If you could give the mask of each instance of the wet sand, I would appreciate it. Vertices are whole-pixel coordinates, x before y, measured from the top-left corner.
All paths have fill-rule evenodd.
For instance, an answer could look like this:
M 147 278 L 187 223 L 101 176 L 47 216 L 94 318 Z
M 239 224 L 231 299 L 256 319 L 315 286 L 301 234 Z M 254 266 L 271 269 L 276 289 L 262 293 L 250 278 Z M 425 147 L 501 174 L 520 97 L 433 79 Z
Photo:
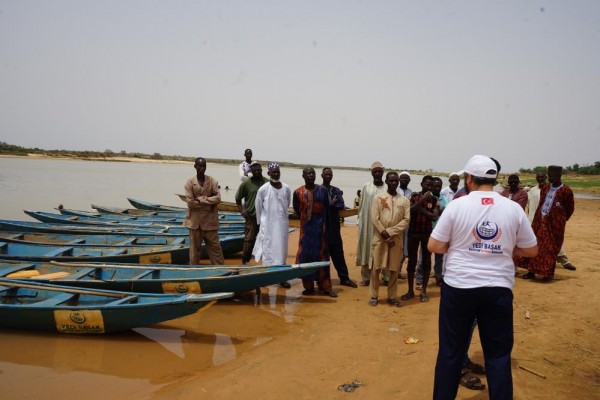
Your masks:
M 301 280 L 294 280 L 289 290 L 273 286 L 262 288 L 260 296 L 250 293 L 222 302 L 203 312 L 156 326 L 104 337 L 85 337 L 0 331 L 0 398 L 5 399 L 33 398 L 58 399 L 66 395 L 91 399 L 121 398 L 148 399 L 325 399 L 370 398 L 430 399 L 437 346 L 437 315 L 439 303 L 439 288 L 429 289 L 430 303 L 421 303 L 415 299 L 404 303 L 400 309 L 384 304 L 369 308 L 367 289 L 338 286 L 337 274 L 331 268 L 338 299 L 301 296 Z M 575 214 L 567 226 L 566 249 L 577 271 L 568 271 L 558 266 L 555 281 L 546 283 L 517 280 L 515 287 L 515 344 L 513 352 L 513 371 L 515 399 L 596 399 L 600 397 L 600 295 L 597 289 L 600 283 L 600 200 L 577 200 Z M 343 233 L 347 260 L 353 279 L 359 279 L 359 270 L 355 266 L 356 226 L 344 226 Z M 460 387 L 458 399 L 488 399 L 487 392 L 473 391 Z M 479 338 L 475 335 L 469 352 L 474 361 L 483 362 Z M 353 393 L 339 392 L 336 387 L 355 380 L 365 383 Z M 298 235 L 297 231 L 290 236 L 289 261 L 293 263 Z M 419 344 L 405 344 L 402 339 L 409 336 L 419 338 Z M 405 291 L 407 281 L 401 280 L 400 293 Z M 524 367 L 546 377 L 540 377 L 519 367 Z M 380 298 L 386 297 L 381 287 Z

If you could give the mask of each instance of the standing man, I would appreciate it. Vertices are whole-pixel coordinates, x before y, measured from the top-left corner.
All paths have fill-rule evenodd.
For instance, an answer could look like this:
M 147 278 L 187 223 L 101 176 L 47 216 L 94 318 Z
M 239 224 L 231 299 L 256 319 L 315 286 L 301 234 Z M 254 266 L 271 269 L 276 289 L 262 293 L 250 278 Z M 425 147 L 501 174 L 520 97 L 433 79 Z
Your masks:
M 331 168 L 327 167 L 322 169 L 322 185 L 327 191 L 328 195 L 329 213 L 327 221 L 327 242 L 331 259 L 340 280 L 340 285 L 348 286 L 354 288 L 358 287 L 356 283 L 350 279 L 348 269 L 344 255 L 343 243 L 340 230 L 341 230 L 339 214 L 339 210 L 343 210 L 345 207 L 343 196 L 343 192 L 338 188 L 332 185 L 333 173 Z
M 315 184 L 316 174 L 313 168 L 305 167 L 302 174 L 305 184 L 294 191 L 293 196 L 293 208 L 300 221 L 300 231 L 296 263 L 305 263 L 329 260 L 329 255 L 326 236 L 326 232 L 329 204 L 329 196 L 327 190 L 322 186 Z M 302 277 L 304 290 L 302 295 L 311 295 L 318 294 L 314 287 L 314 282 L 317 281 L 318 293 L 332 297 L 337 297 L 336 293 L 332 291 L 330 272 L 330 266 L 328 265 L 309 275 Z
M 370 267 L 371 257 L 371 242 L 373 234 L 373 225 L 371 219 L 371 204 L 374 197 L 379 194 L 385 193 L 386 187 L 382 179 L 384 171 L 383 166 L 380 161 L 372 162 L 371 169 L 371 173 L 373 181 L 365 184 L 361 191 L 361 199 L 358 212 L 358 236 L 356 256 L 356 265 L 361 267 L 361 286 L 369 286 L 371 273 Z
M 430 301 L 427 293 L 427 289 L 431 267 L 431 254 L 426 247 L 433 228 L 432 222 L 437 220 L 439 216 L 439 205 L 437 200 L 430 191 L 433 179 L 431 175 L 427 175 L 422 178 L 421 187 L 421 192 L 413 193 L 410 198 L 411 208 L 411 213 L 408 238 L 408 256 L 409 258 L 407 270 L 408 280 L 408 292 L 400 297 L 403 300 L 408 300 L 414 297 L 414 292 L 413 288 L 419 249 L 420 247 L 423 272 L 423 282 L 420 292 L 420 302 Z
M 251 260 L 253 250 L 258 232 L 258 226 L 255 208 L 255 201 L 258 189 L 270 180 L 262 176 L 262 168 L 259 163 L 253 162 L 251 166 L 251 178 L 243 181 L 238 188 L 235 196 L 235 200 L 238 210 L 245 220 L 245 234 L 242 257 L 242 264 L 245 264 Z
M 520 182 L 519 175 L 513 174 L 508 177 L 509 188 L 505 189 L 501 192 L 501 196 L 505 197 L 512 200 L 516 202 L 525 210 L 528 202 L 528 196 L 527 192 L 519 187 Z
M 537 172 L 535 178 L 538 184 L 538 185 L 531 187 L 528 193 L 528 197 L 527 210 L 529 221 L 533 223 L 534 216 L 540 201 L 540 194 L 543 187 L 549 185 L 546 182 L 547 177 L 546 172 Z
M 460 177 L 457 172 L 452 172 L 449 176 L 449 186 L 443 188 L 440 193 L 446 200 L 446 204 L 453 200 L 455 196 L 459 189 Z
M 224 259 L 218 235 L 219 222 L 217 204 L 221 202 L 219 186 L 217 180 L 205 174 L 206 168 L 206 159 L 199 157 L 195 159 L 194 167 L 196 170 L 196 175 L 187 180 L 184 186 L 187 206 L 186 216 L 183 225 L 189 229 L 190 245 L 190 265 L 198 265 L 201 257 L 202 242 L 205 242 L 207 252 L 212 264 L 217 265 L 223 265 Z
M 538 172 L 536 175 L 536 180 L 539 185 L 531 187 L 528 194 L 528 215 L 530 222 L 533 222 L 534 216 L 540 201 L 540 194 L 543 187 L 549 185 L 546 182 L 547 177 L 546 172 Z M 577 268 L 569 261 L 568 257 L 564 248 L 564 241 L 557 257 L 557 260 L 565 269 L 573 271 Z
M 399 176 L 400 183 L 397 192 L 402 195 L 409 200 L 413 192 L 408 186 L 411 180 L 411 177 L 408 171 L 402 171 Z M 409 228 L 404 229 L 403 252 L 398 272 L 398 278 L 401 278 L 401 273 L 403 264 L 406 258 L 408 258 L 408 234 Z
M 357 192 L 353 202 L 354 206 L 354 208 L 358 208 L 360 204 L 361 194 L 361 190 L 357 190 Z
M 371 217 L 374 227 L 372 242 L 373 247 L 371 269 L 371 276 L 369 289 L 371 306 L 378 305 L 379 276 L 382 270 L 389 270 L 389 279 L 387 288 L 388 296 L 387 303 L 400 308 L 400 303 L 397 298 L 397 278 L 403 251 L 404 230 L 408 227 L 410 216 L 410 201 L 405 197 L 397 193 L 399 178 L 397 172 L 387 172 L 386 177 L 387 192 L 376 196 L 372 202 L 371 209 Z
M 534 257 L 537 253 L 536 239 L 525 215 L 519 205 L 501 196 L 493 190 L 498 168 L 493 160 L 486 156 L 476 155 L 469 160 L 464 168 L 466 185 L 470 195 L 453 200 L 446 208 L 430 237 L 428 247 L 432 253 L 447 253 L 439 312 L 439 347 L 435 371 L 433 400 L 456 399 L 463 360 L 467 349 L 474 319 L 478 321 L 489 387 L 489 398 L 493 400 L 513 398 L 511 367 L 511 354 L 513 343 L 513 299 L 514 271 L 513 256 Z
M 442 185 L 442 179 L 438 177 L 434 177 L 432 182 L 432 186 L 431 191 L 434 197 L 438 200 L 439 209 L 440 217 L 448 204 L 448 200 L 445 196 L 441 195 Z M 436 284 L 439 287 L 443 281 L 443 266 L 444 254 L 440 254 L 434 253 L 434 272 Z M 433 229 L 435 229 L 438 220 L 432 222 Z M 458 187 L 455 189 L 458 190 Z
M 561 181 L 562 167 L 553 165 L 548 167 L 548 177 L 550 185 L 543 187 L 540 194 L 541 203 L 537 208 L 532 225 L 540 247 L 540 251 L 536 257 L 531 259 L 524 258 L 519 260 L 519 266 L 528 269 L 528 273 L 522 276 L 525 279 L 534 279 L 536 274 L 541 275 L 543 281 L 548 282 L 553 279 L 557 258 L 564 241 L 564 234 L 566 223 L 574 212 L 574 198 L 572 190 Z
M 270 163 L 268 166 L 269 183 L 263 185 L 258 189 L 255 201 L 255 209 L 257 222 L 259 225 L 259 230 L 254 248 L 253 253 L 257 262 L 261 261 L 265 265 L 279 265 L 286 264 L 287 258 L 289 231 L 289 220 L 288 211 L 291 201 L 291 191 L 287 184 L 280 182 L 280 167 L 278 163 Z M 284 288 L 291 288 L 290 282 L 285 281 L 280 283 L 280 286 Z
M 252 150 L 248 148 L 249 149 L 246 149 L 244 153 L 245 159 L 239 166 L 239 171 L 240 179 L 243 181 L 250 178 L 252 175 L 251 170 L 252 158 L 253 154 Z

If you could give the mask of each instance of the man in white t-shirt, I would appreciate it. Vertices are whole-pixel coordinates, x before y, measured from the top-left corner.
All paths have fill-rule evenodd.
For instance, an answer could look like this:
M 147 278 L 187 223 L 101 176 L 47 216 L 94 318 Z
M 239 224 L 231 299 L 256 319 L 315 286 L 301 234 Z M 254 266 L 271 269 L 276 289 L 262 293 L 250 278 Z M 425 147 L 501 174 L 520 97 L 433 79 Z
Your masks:
M 454 198 L 459 189 L 460 177 L 458 172 L 452 172 L 449 176 L 449 186 L 445 187 L 441 190 L 441 195 L 446 199 L 446 203 L 450 203 Z
M 245 160 L 240 163 L 239 166 L 239 171 L 240 179 L 243 181 L 252 178 L 251 166 L 253 162 L 252 161 L 253 154 L 252 150 L 248 148 L 248 149 L 245 150 L 244 154 Z
M 537 242 L 526 215 L 518 204 L 501 196 L 493 190 L 499 168 L 493 160 L 486 156 L 476 155 L 469 160 L 464 169 L 465 183 L 470 195 L 453 200 L 446 208 L 431 235 L 428 245 L 429 251 L 436 253 L 447 253 L 439 313 L 439 345 L 435 373 L 433 399 L 455 399 L 457 393 L 464 355 L 468 345 L 473 321 L 477 318 L 488 381 L 490 399 L 512 399 L 511 353 L 513 344 L 513 299 L 514 271 L 513 256 L 532 257 L 537 254 Z

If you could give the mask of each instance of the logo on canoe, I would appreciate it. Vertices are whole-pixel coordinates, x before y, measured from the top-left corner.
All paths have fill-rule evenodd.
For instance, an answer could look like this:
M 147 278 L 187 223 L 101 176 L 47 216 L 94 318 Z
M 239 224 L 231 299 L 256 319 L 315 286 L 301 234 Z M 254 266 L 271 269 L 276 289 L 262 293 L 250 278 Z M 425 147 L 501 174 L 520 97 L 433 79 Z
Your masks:
M 71 312 L 69 316 L 71 320 L 72 321 L 77 324 L 81 324 L 85 323 L 86 319 L 85 315 L 79 312 Z
M 151 256 L 150 259 L 151 263 L 160 263 L 161 261 L 161 257 L 158 255 L 153 255 L 155 256 Z
M 180 284 L 176 286 L 175 289 L 177 293 L 184 294 L 188 292 L 188 288 L 187 285 L 183 284 Z

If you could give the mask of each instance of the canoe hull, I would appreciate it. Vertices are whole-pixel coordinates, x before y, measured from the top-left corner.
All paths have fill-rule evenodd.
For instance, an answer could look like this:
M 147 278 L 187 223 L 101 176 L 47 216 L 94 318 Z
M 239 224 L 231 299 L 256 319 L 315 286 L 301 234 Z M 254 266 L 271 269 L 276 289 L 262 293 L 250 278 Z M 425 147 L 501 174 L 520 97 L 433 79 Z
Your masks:
M 92 289 L 103 289 L 132 292 L 153 293 L 174 293 L 178 294 L 231 292 L 241 293 L 253 290 L 259 287 L 266 286 L 301 277 L 314 273 L 320 268 L 327 267 L 329 263 L 323 262 L 293 265 L 285 265 L 266 267 L 242 267 L 236 268 L 228 266 L 221 268 L 217 266 L 202 268 L 184 267 L 172 265 L 143 266 L 136 264 L 112 264 L 78 263 L 71 267 L 61 264 L 4 262 L 0 261 L 0 277 L 19 271 L 36 270 L 42 274 L 65 272 L 71 274 L 51 281 L 61 285 Z M 29 278 L 22 281 L 29 281 L 33 278 Z
M 0 242 L 28 244 L 33 245 L 38 244 L 67 246 L 78 247 L 104 247 L 127 246 L 136 246 L 140 247 L 147 246 L 168 246 L 181 245 L 189 249 L 189 236 L 165 236 L 159 235 L 146 237 L 142 236 L 112 235 L 87 235 L 65 234 L 39 233 L 18 232 L 12 233 L 6 233 L 0 232 Z M 219 237 L 224 257 L 232 257 L 243 250 L 244 235 L 223 235 Z M 202 258 L 209 258 L 204 246 L 201 255 Z
M 220 299 L 231 297 L 233 293 L 178 295 L 154 295 L 108 291 L 88 290 L 77 288 L 39 283 L 0 279 L 0 328 L 67 333 L 72 334 L 102 334 L 122 331 L 155 324 L 192 314 Z
M 124 331 L 134 328 L 148 326 L 192 314 L 204 307 L 208 306 L 210 302 L 206 302 L 202 304 L 194 303 L 185 303 L 176 307 L 167 305 L 157 306 L 144 310 L 140 307 L 125 309 L 117 308 L 100 310 L 88 307 L 53 310 L 30 308 L 24 308 L 12 309 L 0 306 L 0 327 L 3 328 L 36 331 L 56 332 L 71 334 L 103 334 Z

